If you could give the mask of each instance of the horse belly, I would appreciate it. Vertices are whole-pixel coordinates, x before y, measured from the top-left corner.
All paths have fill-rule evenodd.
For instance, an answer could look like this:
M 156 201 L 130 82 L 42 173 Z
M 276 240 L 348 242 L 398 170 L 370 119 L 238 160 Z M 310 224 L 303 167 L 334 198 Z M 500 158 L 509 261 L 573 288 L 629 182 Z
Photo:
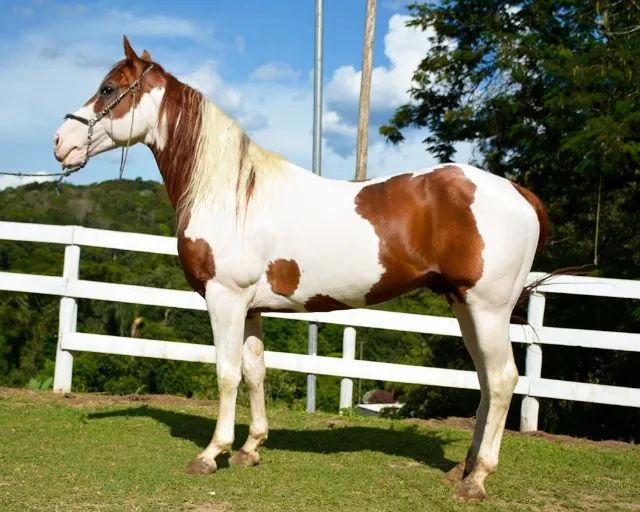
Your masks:
M 288 220 L 283 229 L 287 236 L 281 238 L 272 250 L 265 273 L 258 284 L 255 302 L 257 307 L 303 311 L 325 311 L 366 306 L 366 295 L 384 272 L 379 260 L 379 240 L 372 225 L 355 211 L 355 193 L 353 189 L 334 191 L 331 198 L 327 200 L 325 209 L 316 208 L 318 202 L 296 205 L 296 215 Z

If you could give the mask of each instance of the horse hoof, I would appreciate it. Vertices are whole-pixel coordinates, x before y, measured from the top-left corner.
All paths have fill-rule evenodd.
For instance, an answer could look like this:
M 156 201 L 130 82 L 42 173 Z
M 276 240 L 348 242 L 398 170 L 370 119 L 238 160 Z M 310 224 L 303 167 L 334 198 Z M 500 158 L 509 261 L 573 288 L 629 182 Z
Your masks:
M 461 462 L 454 467 L 443 475 L 443 480 L 447 483 L 453 484 L 462 481 L 463 477 L 465 463 Z
M 487 495 L 483 485 L 473 481 L 467 480 L 463 480 L 457 484 L 454 493 L 454 497 L 467 501 L 480 501 L 486 499 Z
M 215 463 L 209 464 L 202 459 L 196 458 L 189 464 L 185 470 L 187 474 L 200 475 L 206 475 L 214 473 L 216 471 L 216 467 Z
M 257 450 L 251 452 L 241 449 L 233 455 L 229 460 L 229 463 L 235 465 L 240 465 L 248 467 L 254 466 L 258 464 L 260 460 Z

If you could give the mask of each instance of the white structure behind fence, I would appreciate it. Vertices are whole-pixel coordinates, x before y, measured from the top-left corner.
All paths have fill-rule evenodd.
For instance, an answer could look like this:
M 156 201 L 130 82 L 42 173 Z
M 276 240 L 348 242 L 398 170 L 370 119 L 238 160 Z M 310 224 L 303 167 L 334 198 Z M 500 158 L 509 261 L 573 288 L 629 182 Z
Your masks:
M 77 299 L 89 299 L 199 310 L 206 310 L 205 300 L 194 292 L 82 280 L 79 276 L 80 246 L 86 246 L 172 255 L 177 255 L 176 238 L 92 229 L 75 226 L 61 226 L 0 222 L 0 240 L 54 243 L 66 245 L 62 277 L 0 272 L 0 290 L 61 296 L 58 340 L 53 391 L 69 391 L 71 387 L 74 351 L 85 351 L 209 363 L 215 363 L 215 348 L 211 345 L 182 343 L 77 332 Z M 541 378 L 542 345 L 559 345 L 640 352 L 640 334 L 550 327 L 544 325 L 545 294 L 554 293 L 635 299 L 640 299 L 640 282 L 624 280 L 569 276 L 554 276 L 536 288 L 529 300 L 528 325 L 511 325 L 510 334 L 512 342 L 527 344 L 525 375 L 520 375 L 515 392 L 524 396 L 521 413 L 521 430 L 536 430 L 538 422 L 538 398 L 564 399 L 622 406 L 640 407 L 640 389 Z M 321 313 L 271 313 L 262 316 L 315 323 L 345 325 L 343 358 L 266 351 L 266 367 L 283 370 L 341 377 L 340 407 L 351 407 L 353 386 L 350 379 L 356 378 L 471 389 L 479 389 L 476 372 L 355 360 L 356 326 L 452 336 L 461 336 L 457 321 L 451 318 L 360 309 Z M 530 280 L 538 279 L 542 274 L 531 273 Z

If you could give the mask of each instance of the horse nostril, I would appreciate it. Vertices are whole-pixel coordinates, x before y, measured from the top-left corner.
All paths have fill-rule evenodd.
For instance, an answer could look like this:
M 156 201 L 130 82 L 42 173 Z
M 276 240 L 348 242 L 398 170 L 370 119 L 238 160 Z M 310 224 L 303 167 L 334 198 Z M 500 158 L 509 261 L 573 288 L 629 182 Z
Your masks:
M 55 134 L 54 139 L 54 147 L 57 147 L 59 143 L 59 140 L 60 138 L 58 134 Z

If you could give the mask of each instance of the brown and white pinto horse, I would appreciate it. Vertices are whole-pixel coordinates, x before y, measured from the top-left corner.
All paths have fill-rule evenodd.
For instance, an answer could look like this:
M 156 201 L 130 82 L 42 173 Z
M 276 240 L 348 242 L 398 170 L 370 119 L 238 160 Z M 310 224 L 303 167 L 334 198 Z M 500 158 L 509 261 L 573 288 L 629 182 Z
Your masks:
M 229 462 L 254 466 L 259 460 L 257 448 L 268 437 L 263 384 L 265 373 L 260 315 L 261 311 L 325 311 L 366 306 L 384 301 L 417 287 L 427 287 L 447 297 L 460 324 L 466 346 L 473 359 L 482 389 L 474 436 L 466 459 L 447 475 L 458 482 L 455 494 L 468 498 L 484 498 L 484 477 L 495 471 L 508 407 L 518 377 L 509 337 L 510 314 L 521 293 L 537 247 L 542 245 L 547 227 L 543 204 L 530 192 L 502 178 L 467 165 L 454 164 L 363 182 L 325 180 L 256 145 L 237 124 L 197 91 L 178 81 L 145 53 L 138 57 L 125 38 L 125 59 L 114 65 L 93 97 L 61 125 L 55 137 L 55 155 L 65 168 L 81 165 L 83 158 L 130 143 L 144 142 L 154 154 L 169 196 L 178 216 L 178 251 L 188 283 L 205 298 L 215 338 L 220 411 L 212 441 L 187 468 L 188 473 L 208 474 L 216 470 L 216 457 L 232 448 L 237 388 L 243 374 L 250 396 L 251 420 L 248 440 Z M 92 142 L 88 144 L 86 120 L 94 121 Z

